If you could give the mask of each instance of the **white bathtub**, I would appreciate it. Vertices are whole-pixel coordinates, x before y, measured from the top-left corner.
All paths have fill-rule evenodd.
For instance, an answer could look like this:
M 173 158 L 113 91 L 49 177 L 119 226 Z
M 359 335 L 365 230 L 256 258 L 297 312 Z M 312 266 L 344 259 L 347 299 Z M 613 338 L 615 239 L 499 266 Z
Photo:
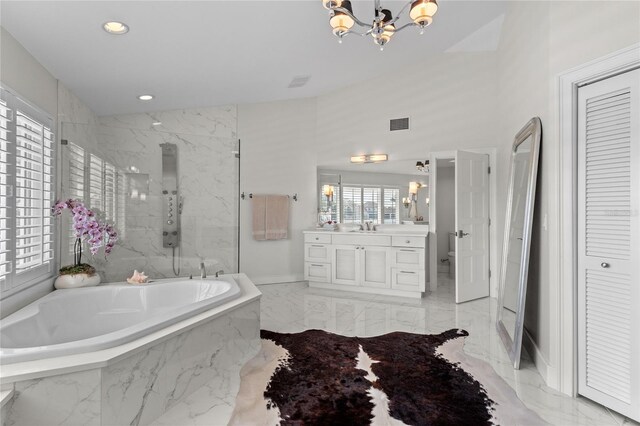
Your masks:
M 236 283 L 211 279 L 169 279 L 138 286 L 126 284 L 112 284 L 88 288 L 57 290 L 3 319 L 0 328 L 0 365 L 96 351 L 124 344 L 239 297 L 241 291 Z

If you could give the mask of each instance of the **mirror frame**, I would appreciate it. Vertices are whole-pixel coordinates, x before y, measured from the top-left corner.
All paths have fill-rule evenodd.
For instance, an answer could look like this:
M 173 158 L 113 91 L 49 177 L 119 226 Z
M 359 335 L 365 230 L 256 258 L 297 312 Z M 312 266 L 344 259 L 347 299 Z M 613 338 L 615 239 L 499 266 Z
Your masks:
M 502 258 L 498 309 L 496 318 L 496 327 L 499 335 L 507 351 L 514 368 L 519 370 L 522 347 L 522 341 L 524 329 L 524 320 L 532 229 L 535 201 L 537 175 L 542 128 L 541 121 L 538 117 L 534 117 L 516 134 L 511 151 L 508 195 L 505 220 L 505 229 Z M 512 339 L 503 321 L 502 314 L 504 308 L 507 262 L 513 203 L 514 177 L 514 155 L 518 146 L 525 142 L 530 137 L 532 137 L 532 144 L 528 164 L 526 201 L 524 215 L 523 238 L 518 284 L 515 328 Z

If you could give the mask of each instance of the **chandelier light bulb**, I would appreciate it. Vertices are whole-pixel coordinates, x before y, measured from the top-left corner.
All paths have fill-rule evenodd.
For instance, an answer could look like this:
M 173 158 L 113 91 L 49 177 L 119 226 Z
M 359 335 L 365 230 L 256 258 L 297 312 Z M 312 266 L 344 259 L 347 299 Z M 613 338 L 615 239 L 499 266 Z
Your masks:
M 350 16 L 343 12 L 336 10 L 330 18 L 330 25 L 333 29 L 334 35 L 338 36 L 342 33 L 344 33 L 351 29 L 355 23 L 354 19 Z M 352 8 L 350 0 L 343 0 L 340 7 L 352 13 Z
M 359 20 L 353 13 L 352 5 L 350 0 L 322 0 L 323 6 L 329 10 L 329 22 L 333 33 L 338 39 L 338 43 L 342 45 L 342 39 L 345 35 L 352 34 L 363 36 L 370 33 L 375 44 L 381 47 L 388 43 L 397 32 L 409 27 L 418 27 L 419 34 L 423 36 L 425 28 L 431 24 L 434 16 L 438 9 L 437 0 L 411 0 L 401 9 L 402 13 L 410 4 L 409 15 L 412 22 L 398 27 L 395 24 L 400 16 L 393 17 L 390 9 L 383 9 L 380 4 L 380 0 L 375 0 L 374 19 L 368 23 Z M 352 30 L 356 24 L 364 30 L 356 31 Z
M 433 19 L 434 14 L 437 12 L 438 6 L 436 0 L 415 0 L 411 6 L 410 14 L 410 18 L 417 24 L 423 27 L 430 25 Z

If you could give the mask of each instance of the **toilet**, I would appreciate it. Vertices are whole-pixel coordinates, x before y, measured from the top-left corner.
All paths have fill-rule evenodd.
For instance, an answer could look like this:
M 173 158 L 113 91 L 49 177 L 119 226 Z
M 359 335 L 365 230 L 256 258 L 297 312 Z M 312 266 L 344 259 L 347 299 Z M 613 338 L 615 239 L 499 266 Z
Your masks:
M 450 232 L 449 235 L 449 250 L 448 254 L 449 264 L 449 273 L 451 277 L 455 277 L 455 239 L 456 237 L 454 232 Z

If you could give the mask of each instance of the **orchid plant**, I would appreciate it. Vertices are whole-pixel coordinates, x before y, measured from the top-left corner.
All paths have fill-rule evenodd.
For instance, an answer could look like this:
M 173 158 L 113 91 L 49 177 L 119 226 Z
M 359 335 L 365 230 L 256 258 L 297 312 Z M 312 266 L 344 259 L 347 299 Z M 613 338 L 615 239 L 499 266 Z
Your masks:
M 60 216 L 65 209 L 70 210 L 73 220 L 73 228 L 76 239 L 74 246 L 74 265 L 62 268 L 60 274 L 95 273 L 95 269 L 89 265 L 82 263 L 82 245 L 85 240 L 89 247 L 90 252 L 93 257 L 99 252 L 100 248 L 104 246 L 105 257 L 110 254 L 118 238 L 117 232 L 113 226 L 99 220 L 94 211 L 89 209 L 79 200 L 70 199 L 65 201 L 56 201 L 52 207 L 52 216 Z

